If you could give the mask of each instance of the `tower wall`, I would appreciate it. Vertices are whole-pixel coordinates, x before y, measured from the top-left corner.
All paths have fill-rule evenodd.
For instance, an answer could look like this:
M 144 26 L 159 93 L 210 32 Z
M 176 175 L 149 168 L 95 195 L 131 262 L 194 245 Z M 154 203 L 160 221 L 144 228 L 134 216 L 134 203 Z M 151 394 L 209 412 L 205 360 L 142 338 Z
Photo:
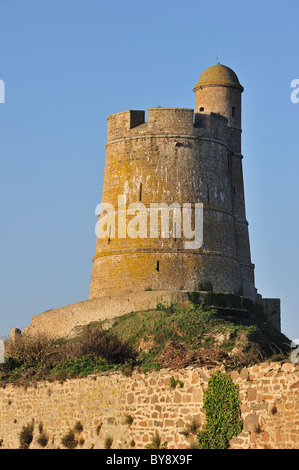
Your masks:
M 195 290 L 201 281 L 211 281 L 216 291 L 237 292 L 241 290 L 240 265 L 237 255 L 228 156 L 228 145 L 229 133 L 227 125 L 227 118 L 216 114 L 205 115 L 194 125 L 193 110 L 177 108 L 150 108 L 148 112 L 148 121 L 132 128 L 130 124 L 136 112 L 131 110 L 108 117 L 108 139 L 106 147 L 106 158 L 103 187 L 102 201 L 112 204 L 115 210 L 115 236 L 97 240 L 96 251 L 93 263 L 90 298 L 94 298 L 122 292 L 135 292 L 147 289 L 158 290 L 178 289 Z M 145 238 L 120 238 L 117 225 L 119 216 L 118 205 L 118 195 L 126 196 L 126 211 L 130 203 L 142 203 L 145 207 L 150 221 L 150 204 L 155 203 L 178 204 L 203 202 L 204 206 L 203 245 L 200 249 L 185 249 L 186 238 L 175 238 L 171 218 L 169 238 L 151 238 L 148 225 Z M 127 215 L 126 227 L 133 220 L 136 214 Z

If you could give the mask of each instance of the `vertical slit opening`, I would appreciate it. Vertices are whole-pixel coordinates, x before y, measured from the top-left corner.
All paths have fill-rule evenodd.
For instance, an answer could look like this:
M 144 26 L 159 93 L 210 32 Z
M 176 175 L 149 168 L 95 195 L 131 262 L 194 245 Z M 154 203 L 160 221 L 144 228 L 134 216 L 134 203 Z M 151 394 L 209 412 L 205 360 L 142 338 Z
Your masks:
M 142 183 L 140 183 L 139 194 L 139 201 L 143 200 L 142 199 Z
M 159 262 L 159 261 L 157 261 L 156 271 L 159 272 L 159 267 L 160 269 Z

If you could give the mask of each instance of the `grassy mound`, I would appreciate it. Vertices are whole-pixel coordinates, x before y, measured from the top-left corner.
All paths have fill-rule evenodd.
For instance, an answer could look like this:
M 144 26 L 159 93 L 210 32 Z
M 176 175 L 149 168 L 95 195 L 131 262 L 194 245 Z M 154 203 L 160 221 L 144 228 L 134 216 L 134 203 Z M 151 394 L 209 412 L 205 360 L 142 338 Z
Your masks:
M 43 379 L 52 380 L 62 380 L 75 377 L 83 377 L 93 373 L 121 370 L 125 373 L 131 373 L 133 366 L 145 371 L 162 368 L 182 368 L 191 365 L 212 367 L 223 364 L 228 368 L 242 367 L 267 360 L 287 360 L 290 353 L 290 341 L 267 322 L 260 307 L 247 299 L 238 296 L 210 293 L 205 296 L 203 300 L 198 298 L 197 293 L 191 293 L 189 302 L 168 306 L 159 303 L 156 309 L 131 313 L 108 321 L 92 323 L 83 329 L 79 336 L 70 340 L 54 341 L 42 336 L 36 337 L 21 337 L 16 343 L 6 342 L 6 362 L 0 365 L 0 384 L 10 383 L 24 384 Z
M 144 370 L 163 367 L 178 368 L 190 365 L 207 366 L 214 366 L 224 363 L 229 367 L 235 367 L 248 365 L 267 360 L 282 360 L 287 358 L 290 351 L 290 341 L 267 322 L 260 308 L 248 302 L 248 308 L 234 308 L 230 306 L 227 297 L 225 306 L 214 305 L 219 297 L 214 294 L 207 297 L 205 303 L 198 305 L 191 301 L 181 305 L 165 306 L 161 305 L 155 310 L 131 313 L 118 318 L 108 331 L 136 348 L 138 352 L 137 360 L 142 366 Z M 105 327 L 105 323 L 91 326 Z

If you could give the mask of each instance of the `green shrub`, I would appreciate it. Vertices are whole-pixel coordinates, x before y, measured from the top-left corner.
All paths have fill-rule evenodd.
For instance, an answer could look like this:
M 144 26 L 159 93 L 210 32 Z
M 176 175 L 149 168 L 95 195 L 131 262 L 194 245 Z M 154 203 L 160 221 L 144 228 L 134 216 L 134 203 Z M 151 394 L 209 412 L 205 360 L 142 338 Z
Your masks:
M 208 388 L 204 395 L 204 407 L 206 414 L 206 423 L 203 430 L 198 435 L 199 446 L 203 449 L 226 449 L 231 438 L 238 435 L 242 431 L 243 423 L 239 416 L 240 416 L 239 406 L 240 402 L 238 396 L 238 386 L 233 382 L 229 376 L 218 371 L 209 381 Z
M 106 360 L 90 355 L 86 356 L 78 357 L 62 362 L 58 364 L 53 368 L 51 373 L 55 375 L 59 380 L 59 378 L 84 377 L 92 373 L 107 371 L 112 368 L 107 362 Z

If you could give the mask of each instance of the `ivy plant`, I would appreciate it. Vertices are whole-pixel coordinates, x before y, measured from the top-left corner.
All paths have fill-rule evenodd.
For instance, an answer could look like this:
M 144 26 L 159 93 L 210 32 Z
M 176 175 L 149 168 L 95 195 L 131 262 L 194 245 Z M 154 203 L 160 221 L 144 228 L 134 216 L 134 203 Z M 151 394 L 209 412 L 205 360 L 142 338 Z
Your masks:
M 239 390 L 238 385 L 234 384 L 229 375 L 223 373 L 218 371 L 210 379 L 208 385 L 208 389 L 204 392 L 203 405 L 206 415 L 206 423 L 203 429 L 199 432 L 198 437 L 199 446 L 203 449 L 224 449 L 228 448 L 230 439 L 240 433 L 243 427 L 243 422 L 240 418 L 239 399 Z

